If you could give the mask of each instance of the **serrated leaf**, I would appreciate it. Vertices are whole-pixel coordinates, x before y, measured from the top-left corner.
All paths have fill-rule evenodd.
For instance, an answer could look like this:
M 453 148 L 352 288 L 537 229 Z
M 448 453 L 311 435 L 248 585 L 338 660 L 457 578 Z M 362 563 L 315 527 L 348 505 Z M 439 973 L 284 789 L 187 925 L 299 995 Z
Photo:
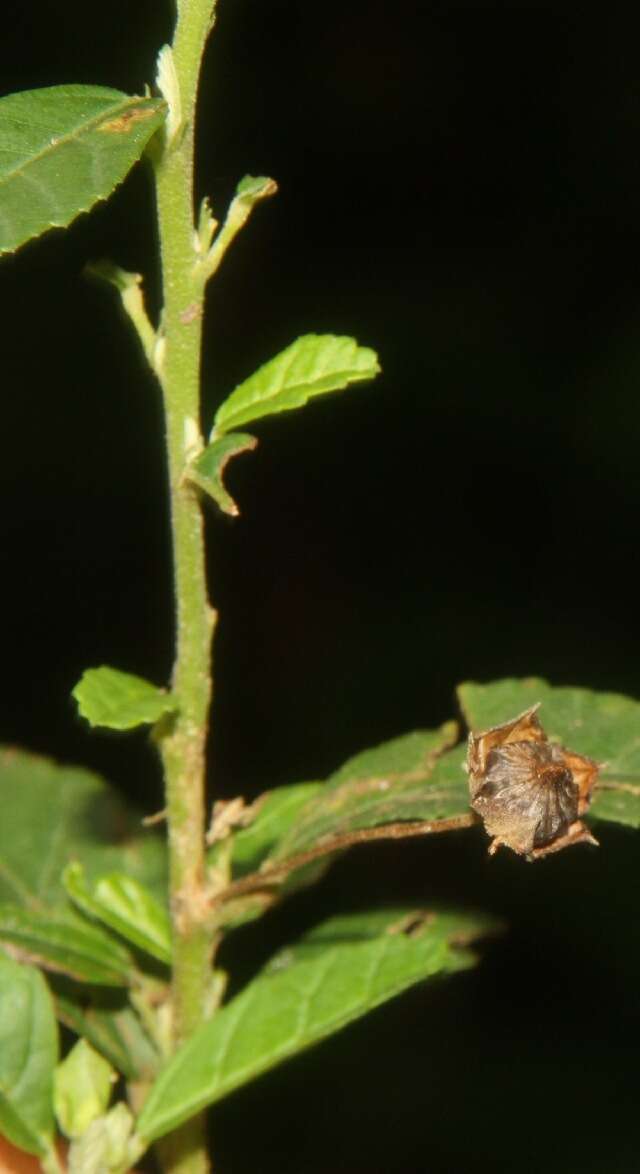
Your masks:
M 467 787 L 459 753 L 440 758 L 455 742 L 458 734 L 456 723 L 450 721 L 436 731 L 419 731 L 407 734 L 357 755 L 340 768 L 305 806 L 270 858 L 276 860 L 292 856 L 309 848 L 324 838 L 355 830 L 403 820 L 435 820 L 465 813 L 468 809 Z
M 230 433 L 211 442 L 189 467 L 187 474 L 190 480 L 211 497 L 223 512 L 231 516 L 238 516 L 239 508 L 223 484 L 223 474 L 228 463 L 232 457 L 255 449 L 258 441 L 247 433 Z
M 488 684 L 465 683 L 458 688 L 460 702 L 470 727 L 477 732 L 509 720 L 537 702 L 541 702 L 540 719 L 545 731 L 567 748 L 604 764 L 594 791 L 588 818 L 615 822 L 640 828 L 640 703 L 621 694 L 570 687 L 553 687 L 542 678 L 502 679 Z
M 52 1099 L 53 1075 L 58 1056 L 57 1030 L 51 998 L 45 982 L 38 970 L 0 957 L 0 1131 L 17 1146 L 31 1154 L 45 1155 L 52 1145 L 54 1130 Z
M 167 1064 L 152 1087 L 138 1122 L 139 1133 L 148 1140 L 160 1137 L 197 1112 L 283 1060 L 312 1045 L 417 982 L 437 974 L 457 971 L 474 961 L 460 943 L 478 935 L 482 924 L 472 917 L 427 913 L 422 910 L 397 910 L 332 919 L 289 950 L 282 951 L 240 994 L 192 1036 Z
M 164 963 L 169 964 L 171 960 L 171 938 L 169 918 L 166 909 L 157 902 L 153 895 L 135 880 L 121 873 L 115 873 L 97 878 L 91 889 L 87 886 L 83 868 L 77 861 L 66 866 L 63 877 L 64 884 L 69 897 L 85 914 L 102 922 L 137 947 Z
M 177 702 L 171 694 L 140 677 L 106 666 L 86 670 L 71 693 L 77 702 L 80 714 L 92 725 L 117 730 L 129 730 L 143 724 L 152 724 L 176 710 Z
M 309 334 L 301 337 L 239 385 L 219 408 L 216 416 L 213 437 L 266 416 L 304 406 L 310 398 L 346 387 L 351 384 L 372 379 L 380 370 L 376 353 L 369 348 L 360 347 L 354 339 L 347 337 Z
M 37 911 L 69 908 L 61 879 L 64 867 L 71 860 L 82 858 L 89 884 L 97 876 L 113 870 L 123 871 L 150 887 L 160 900 L 166 893 L 166 843 L 156 831 L 140 829 L 140 815 L 128 807 L 104 781 L 90 772 L 66 766 L 59 766 L 44 758 L 7 748 L 0 750 L 0 807 L 3 813 L 0 822 L 0 901 L 16 903 Z
M 110 1064 L 84 1040 L 80 1038 L 54 1072 L 54 1108 L 59 1127 L 70 1138 L 81 1136 L 95 1119 L 106 1112 L 116 1075 Z
M 128 955 L 118 944 L 100 931 L 68 917 L 56 919 L 50 913 L 40 914 L 16 905 L 0 904 L 0 944 L 8 945 L 13 956 L 55 972 L 62 973 L 81 982 L 115 986 L 127 986 L 130 977 L 131 965 Z
M 119 91 L 98 86 L 66 85 L 11 94 L 0 100 L 0 253 L 12 251 L 51 228 L 67 226 L 79 214 L 88 210 L 99 200 L 106 199 L 124 178 L 164 119 L 166 106 L 162 100 L 127 95 Z

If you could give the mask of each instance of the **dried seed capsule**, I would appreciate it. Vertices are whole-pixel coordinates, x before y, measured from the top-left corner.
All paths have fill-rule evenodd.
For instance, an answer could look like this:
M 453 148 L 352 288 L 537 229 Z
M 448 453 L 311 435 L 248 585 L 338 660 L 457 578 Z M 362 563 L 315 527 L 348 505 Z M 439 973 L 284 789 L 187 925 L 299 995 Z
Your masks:
M 493 854 L 499 846 L 505 845 L 533 860 L 577 842 L 597 843 L 580 818 L 588 808 L 600 768 L 593 760 L 566 750 L 548 739 L 537 716 L 539 706 L 535 705 L 511 721 L 491 728 L 483 733 L 469 735 L 467 763 L 471 806 L 479 814 L 492 841 L 489 851 Z

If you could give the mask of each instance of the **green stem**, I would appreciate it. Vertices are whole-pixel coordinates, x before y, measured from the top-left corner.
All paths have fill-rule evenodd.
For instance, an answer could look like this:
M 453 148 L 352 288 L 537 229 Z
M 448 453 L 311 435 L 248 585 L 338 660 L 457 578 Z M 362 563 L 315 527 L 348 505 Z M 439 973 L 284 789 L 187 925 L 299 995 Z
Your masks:
M 211 941 L 205 925 L 204 871 L 205 851 L 205 755 L 211 692 L 211 645 L 215 616 L 208 602 L 205 570 L 203 520 L 196 493 L 183 474 L 191 451 L 201 443 L 199 426 L 201 331 L 204 288 L 194 276 L 193 210 L 194 120 L 199 71 L 206 40 L 213 23 L 215 0 L 179 0 L 173 52 L 183 123 L 155 162 L 157 208 L 163 279 L 162 339 L 155 363 L 164 394 L 176 605 L 176 652 L 172 688 L 178 698 L 179 714 L 170 728 L 159 735 L 165 775 L 173 948 L 172 998 L 174 1048 L 202 1023 L 210 974 Z M 164 1154 L 166 1168 L 174 1174 L 202 1174 L 209 1169 L 203 1118 L 194 1118 L 169 1140 Z

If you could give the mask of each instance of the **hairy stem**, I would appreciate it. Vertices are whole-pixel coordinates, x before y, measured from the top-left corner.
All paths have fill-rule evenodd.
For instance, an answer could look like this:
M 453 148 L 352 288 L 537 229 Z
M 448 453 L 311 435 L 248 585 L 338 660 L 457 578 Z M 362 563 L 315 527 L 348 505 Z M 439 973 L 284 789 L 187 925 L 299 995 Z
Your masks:
M 208 603 L 205 570 L 203 523 L 199 502 L 183 473 L 191 450 L 199 445 L 200 367 L 203 284 L 194 277 L 193 212 L 194 123 L 199 70 L 206 40 L 213 22 L 215 0 L 180 0 L 174 41 L 172 45 L 182 122 L 155 161 L 158 224 L 162 262 L 163 306 L 160 344 L 156 352 L 156 368 L 164 393 L 176 611 L 176 651 L 172 688 L 178 699 L 179 713 L 169 728 L 158 731 L 165 776 L 169 848 L 170 900 L 173 936 L 173 1043 L 175 1047 L 195 1030 L 202 1020 L 210 969 L 210 938 L 204 923 L 205 752 L 212 687 L 210 658 L 215 615 Z M 164 1147 L 165 1166 L 175 1174 L 200 1174 L 209 1169 L 202 1118 L 187 1123 Z

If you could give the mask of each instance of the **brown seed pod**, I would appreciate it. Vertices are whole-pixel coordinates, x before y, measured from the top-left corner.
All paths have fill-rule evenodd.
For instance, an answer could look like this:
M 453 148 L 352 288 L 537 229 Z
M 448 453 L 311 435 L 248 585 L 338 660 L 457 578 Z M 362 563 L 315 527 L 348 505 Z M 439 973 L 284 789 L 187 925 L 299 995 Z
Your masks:
M 471 807 L 479 814 L 492 841 L 489 850 L 492 855 L 503 844 L 529 859 L 535 859 L 578 842 L 597 843 L 580 817 L 587 811 L 600 766 L 590 759 L 566 750 L 548 739 L 537 716 L 539 705 L 535 705 L 514 719 L 481 733 L 469 735 L 467 763 Z

